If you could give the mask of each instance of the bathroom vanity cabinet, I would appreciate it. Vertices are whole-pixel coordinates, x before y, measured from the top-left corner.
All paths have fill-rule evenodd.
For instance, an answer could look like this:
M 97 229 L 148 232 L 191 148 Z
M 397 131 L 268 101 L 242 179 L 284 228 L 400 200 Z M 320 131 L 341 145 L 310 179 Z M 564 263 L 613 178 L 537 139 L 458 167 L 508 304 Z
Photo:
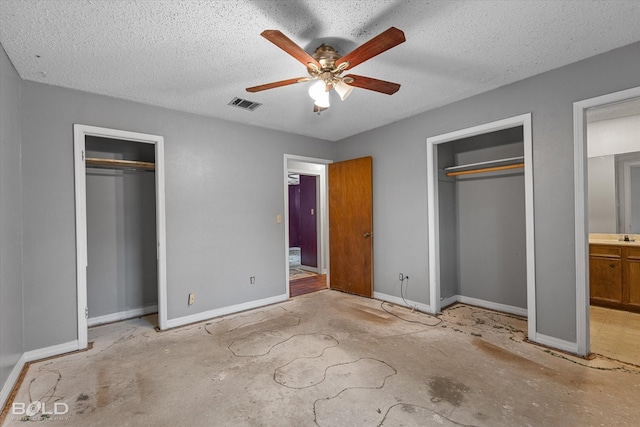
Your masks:
M 640 312 L 640 242 L 614 242 L 603 244 L 589 244 L 590 304 Z

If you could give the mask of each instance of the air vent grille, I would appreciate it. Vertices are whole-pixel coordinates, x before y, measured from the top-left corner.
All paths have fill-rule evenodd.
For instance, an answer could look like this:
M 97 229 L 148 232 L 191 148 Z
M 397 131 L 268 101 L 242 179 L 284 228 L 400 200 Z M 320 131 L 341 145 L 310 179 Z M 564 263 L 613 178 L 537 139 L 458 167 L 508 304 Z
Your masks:
M 253 111 L 262 105 L 261 103 L 250 101 L 236 97 L 230 101 L 227 105 L 233 106 L 247 110 L 252 111 Z

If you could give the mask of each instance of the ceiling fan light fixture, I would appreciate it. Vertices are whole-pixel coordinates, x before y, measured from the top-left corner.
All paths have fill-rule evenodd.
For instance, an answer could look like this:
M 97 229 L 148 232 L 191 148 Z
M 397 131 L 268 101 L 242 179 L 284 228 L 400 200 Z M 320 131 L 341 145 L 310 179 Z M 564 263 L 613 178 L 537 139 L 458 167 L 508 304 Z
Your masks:
M 353 87 L 347 84 L 342 81 L 338 81 L 334 86 L 334 87 L 336 91 L 339 95 L 342 101 L 346 100 L 353 90 Z
M 330 105 L 329 97 L 329 93 L 327 90 L 326 84 L 323 80 L 318 80 L 309 87 L 309 93 L 310 97 L 314 100 L 314 104 L 321 108 L 327 109 Z

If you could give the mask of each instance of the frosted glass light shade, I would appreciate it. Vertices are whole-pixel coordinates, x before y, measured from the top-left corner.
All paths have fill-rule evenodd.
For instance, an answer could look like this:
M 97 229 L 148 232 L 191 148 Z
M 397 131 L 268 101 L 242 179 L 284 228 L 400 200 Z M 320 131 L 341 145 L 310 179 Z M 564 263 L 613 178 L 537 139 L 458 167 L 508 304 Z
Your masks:
M 350 95 L 353 90 L 353 87 L 341 81 L 338 81 L 334 86 L 334 87 L 336 91 L 339 95 L 342 101 L 343 101 Z
M 309 88 L 309 94 L 314 101 L 317 106 L 323 108 L 327 108 L 330 106 L 329 97 L 329 93 L 326 89 L 326 85 L 323 81 L 319 80 L 313 84 Z

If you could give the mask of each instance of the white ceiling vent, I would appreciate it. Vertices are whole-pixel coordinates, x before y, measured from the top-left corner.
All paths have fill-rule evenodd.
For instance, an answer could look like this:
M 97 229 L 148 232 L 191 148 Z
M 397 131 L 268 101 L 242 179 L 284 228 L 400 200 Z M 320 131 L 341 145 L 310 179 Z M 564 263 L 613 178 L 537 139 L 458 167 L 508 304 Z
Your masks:
M 235 106 L 246 110 L 253 111 L 263 104 L 235 97 L 228 105 Z

